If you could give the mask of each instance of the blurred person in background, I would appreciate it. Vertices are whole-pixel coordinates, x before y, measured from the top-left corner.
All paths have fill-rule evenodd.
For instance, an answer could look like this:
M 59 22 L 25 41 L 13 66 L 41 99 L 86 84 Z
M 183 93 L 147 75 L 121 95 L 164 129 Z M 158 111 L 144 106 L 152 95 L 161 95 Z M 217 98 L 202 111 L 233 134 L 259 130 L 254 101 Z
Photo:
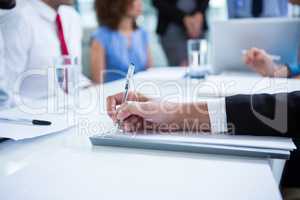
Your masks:
M 170 66 L 183 66 L 187 65 L 187 39 L 199 39 L 204 37 L 207 29 L 206 14 L 205 14 L 209 4 L 209 0 L 153 0 L 153 5 L 157 8 L 158 14 L 158 23 L 157 32 L 160 36 L 162 46 L 166 54 Z
M 287 16 L 288 12 L 288 0 L 235 0 L 227 0 L 228 16 L 230 18 L 242 18 L 263 17 L 283 17 Z
M 7 23 L 11 14 L 13 9 L 16 5 L 16 1 L 14 0 L 2 0 L 0 3 L 0 109 L 4 108 L 9 105 L 9 92 L 7 89 L 7 84 L 8 80 L 4 77 L 6 76 L 5 69 L 5 45 L 2 33 L 3 25 L 5 23 Z
M 147 32 L 141 28 L 137 27 L 136 20 L 142 13 L 142 0 L 95 0 L 95 6 L 99 27 L 92 36 L 91 47 L 91 72 L 93 83 L 103 83 L 117 80 L 125 77 L 130 63 L 133 63 L 136 67 L 136 72 L 142 71 L 152 66 L 152 61 L 149 44 L 149 38 Z
M 17 92 L 21 96 L 34 99 L 39 98 L 43 98 L 54 95 L 53 91 L 48 90 L 49 86 L 49 82 L 48 71 L 50 67 L 54 67 L 54 60 L 62 56 L 75 56 L 81 59 L 81 40 L 82 32 L 80 24 L 80 17 L 73 7 L 73 0 L 28 0 L 22 2 L 22 6 L 17 6 L 16 11 L 11 19 L 10 23 L 6 23 L 2 31 L 5 42 L 6 63 L 7 75 L 10 81 L 15 84 L 11 84 L 10 91 L 14 89 L 16 82 L 21 81 Z M 82 74 L 80 79 L 88 82 Z

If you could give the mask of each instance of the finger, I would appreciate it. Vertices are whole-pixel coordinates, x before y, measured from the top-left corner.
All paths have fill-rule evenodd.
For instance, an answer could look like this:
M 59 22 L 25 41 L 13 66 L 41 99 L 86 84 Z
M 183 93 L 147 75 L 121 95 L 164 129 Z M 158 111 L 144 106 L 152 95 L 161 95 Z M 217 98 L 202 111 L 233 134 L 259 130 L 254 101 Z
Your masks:
M 107 97 L 106 103 L 107 111 L 108 115 L 114 120 L 116 120 L 116 106 L 121 104 L 123 96 L 123 93 L 120 93 Z
M 257 60 L 258 60 L 267 56 L 268 55 L 265 50 L 254 48 L 253 53 L 254 59 Z
M 267 52 L 263 50 L 259 50 L 258 52 L 257 50 L 256 61 L 262 64 L 267 63 L 265 62 L 271 61 L 270 58 L 269 54 L 267 54 Z
M 108 114 L 115 122 L 116 118 L 116 113 L 117 115 L 116 108 L 117 106 L 123 103 L 122 100 L 123 102 L 124 92 L 120 93 L 107 97 L 106 105 Z M 133 92 L 129 92 L 128 95 L 128 101 L 146 101 L 147 98 L 142 95 Z
M 147 131 L 157 130 L 159 126 L 158 124 L 150 121 L 145 120 L 144 122 L 143 120 L 143 128 L 146 132 Z
M 256 53 L 256 48 L 253 48 L 249 50 L 246 55 L 247 55 L 247 56 L 251 63 L 254 62 Z
M 257 55 L 256 60 L 258 62 L 262 63 L 263 62 L 267 62 L 265 61 L 269 58 L 265 55 L 260 53 L 260 54 Z
M 116 105 L 117 107 L 116 99 L 114 97 L 110 96 L 111 97 L 108 97 L 106 101 L 107 113 L 111 119 L 115 122 L 116 120 Z
M 131 116 L 122 123 L 122 127 L 125 131 L 129 132 L 136 131 L 137 129 L 138 122 L 142 120 L 142 119 L 137 116 Z
M 140 102 L 128 102 L 120 107 L 117 112 L 117 117 L 119 120 L 123 120 L 127 118 L 132 115 L 135 115 L 140 117 L 144 119 L 144 120 L 153 121 L 159 118 L 164 112 L 164 110 L 161 110 L 162 106 L 169 109 L 173 109 L 175 108 L 172 103 L 171 105 L 165 104 L 160 101 L 152 100 L 154 101 Z
M 146 104 L 148 103 L 140 102 L 128 102 L 120 106 L 117 110 L 117 119 L 121 121 L 123 121 L 129 117 L 133 115 L 139 116 L 139 117 L 143 118 L 145 117 L 147 113 L 146 112 Z
M 243 60 L 246 65 L 250 65 L 251 64 L 251 60 L 249 56 L 248 57 L 248 53 L 247 52 L 244 56 L 243 54 Z

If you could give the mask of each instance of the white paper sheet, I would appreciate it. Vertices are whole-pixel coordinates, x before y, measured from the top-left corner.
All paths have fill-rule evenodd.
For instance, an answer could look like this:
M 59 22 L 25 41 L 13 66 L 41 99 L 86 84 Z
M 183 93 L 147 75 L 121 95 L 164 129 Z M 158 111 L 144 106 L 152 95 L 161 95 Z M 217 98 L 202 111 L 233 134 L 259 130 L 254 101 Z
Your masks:
M 14 109 L 7 110 L 0 112 L 0 117 L 9 118 L 17 118 L 34 119 L 50 121 L 52 124 L 49 126 L 42 126 L 17 124 L 13 123 L 1 122 L 0 120 L 0 138 L 7 138 L 17 140 L 33 138 L 53 133 L 57 133 L 61 131 L 65 130 L 75 125 L 75 123 L 68 119 L 66 115 L 50 114 L 29 114 L 21 111 L 16 108 Z

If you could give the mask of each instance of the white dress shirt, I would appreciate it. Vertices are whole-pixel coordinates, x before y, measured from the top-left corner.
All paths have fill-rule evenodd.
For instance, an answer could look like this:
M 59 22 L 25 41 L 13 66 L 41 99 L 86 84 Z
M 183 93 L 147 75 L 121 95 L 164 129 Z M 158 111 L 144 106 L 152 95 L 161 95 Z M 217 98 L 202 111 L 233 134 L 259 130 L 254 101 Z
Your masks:
M 4 83 L 5 69 L 5 63 L 4 46 L 4 41 L 2 32 L 4 24 L 8 14 L 12 11 L 10 10 L 6 10 L 0 9 L 0 89 L 4 89 L 5 85 Z
M 4 68 L 5 70 L 4 61 L 4 42 L 1 29 L 1 23 L 0 26 L 0 86 L 1 90 L 3 88 L 4 74 Z
M 11 23 L 7 24 L 3 31 L 3 35 L 6 42 L 5 48 L 6 54 L 6 65 L 11 83 L 10 89 L 16 92 L 16 88 L 18 88 L 19 82 L 21 87 L 17 90 L 20 95 L 31 98 L 39 98 L 46 97 L 53 94 L 48 89 L 48 77 L 47 72 L 53 65 L 55 59 L 61 55 L 60 43 L 57 34 L 56 21 L 56 11 L 40 0 L 29 0 L 23 5 L 17 8 L 14 18 Z M 66 6 L 60 6 L 58 12 L 61 16 L 65 39 L 67 44 L 70 55 L 79 57 L 81 64 L 81 45 L 82 31 L 80 23 L 80 17 L 72 7 Z
M 8 79 L 6 77 L 5 62 L 6 58 L 5 53 L 5 41 L 3 37 L 3 30 L 5 23 L 11 19 L 13 15 L 13 13 L 15 9 L 6 10 L 2 9 L 0 9 L 0 109 L 6 108 L 10 104 L 9 97 L 9 91 L 7 87 L 8 83 Z
M 214 99 L 207 101 L 208 107 L 209 116 L 211 125 L 211 133 L 214 134 L 227 133 L 228 131 L 227 123 L 226 104 L 225 98 L 220 98 L 218 99 Z

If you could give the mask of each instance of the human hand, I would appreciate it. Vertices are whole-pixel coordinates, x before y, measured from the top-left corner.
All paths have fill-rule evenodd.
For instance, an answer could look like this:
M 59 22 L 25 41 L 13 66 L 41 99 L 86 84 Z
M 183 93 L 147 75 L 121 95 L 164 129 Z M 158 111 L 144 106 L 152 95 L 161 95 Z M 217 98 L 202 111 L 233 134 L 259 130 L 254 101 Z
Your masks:
M 107 108 L 109 111 L 110 116 L 115 122 L 117 121 L 121 122 L 121 128 L 127 132 L 137 131 L 141 130 L 145 130 L 168 131 L 170 132 L 182 130 L 195 131 L 204 131 L 208 130 L 210 125 L 207 107 L 206 103 L 175 103 L 158 99 L 152 99 L 132 93 L 130 94 L 131 100 L 121 105 L 120 105 L 122 94 L 121 92 L 120 94 L 114 95 L 108 98 L 107 104 Z M 116 108 L 118 104 L 121 107 Z
M 107 112 L 109 116 L 113 121 L 115 124 L 117 121 L 117 106 L 119 106 L 124 102 L 122 102 L 124 94 L 125 93 L 120 93 L 107 97 L 106 102 Z M 128 92 L 128 101 L 145 102 L 150 100 L 149 98 L 139 93 Z
M 166 101 L 158 100 L 151 100 L 146 102 L 128 102 L 120 106 L 117 110 L 117 119 L 122 123 L 122 128 L 126 131 L 150 130 L 167 131 L 177 131 L 182 129 L 183 112 L 180 112 L 181 104 Z
M 202 33 L 203 22 L 204 24 L 204 18 L 202 13 L 198 12 L 197 13 L 193 15 L 193 19 L 195 34 L 197 35 L 195 35 L 198 39 L 201 35 Z
M 202 33 L 203 20 L 203 15 L 200 13 L 196 13 L 195 15 L 191 16 L 186 16 L 184 19 L 184 23 L 187 33 L 190 39 L 191 38 L 198 38 L 200 37 Z
M 194 21 L 193 23 L 193 18 L 190 16 L 185 16 L 183 20 L 183 23 L 185 27 L 187 34 L 189 38 L 194 38 L 195 36 L 193 25 Z
M 264 50 L 255 48 L 252 48 L 245 54 L 243 59 L 244 59 L 245 64 L 247 64 L 250 68 L 263 76 L 272 77 L 276 76 L 275 75 L 275 73 L 278 68 L 278 66 L 274 63 L 269 55 Z

